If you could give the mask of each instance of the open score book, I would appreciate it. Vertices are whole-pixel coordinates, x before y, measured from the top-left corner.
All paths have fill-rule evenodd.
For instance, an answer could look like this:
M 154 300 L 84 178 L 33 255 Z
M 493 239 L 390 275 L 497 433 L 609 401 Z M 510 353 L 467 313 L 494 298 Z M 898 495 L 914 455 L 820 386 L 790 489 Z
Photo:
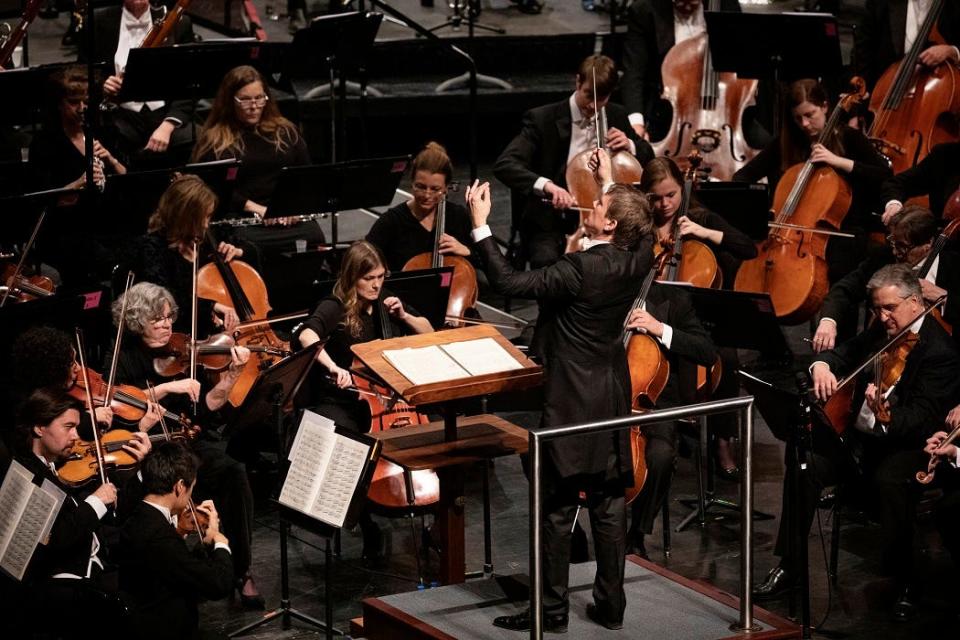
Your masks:
M 492 338 L 477 339 L 416 348 L 414 347 L 382 351 L 383 357 L 414 385 L 418 385 L 441 382 L 506 371 L 522 369 L 523 365 Z

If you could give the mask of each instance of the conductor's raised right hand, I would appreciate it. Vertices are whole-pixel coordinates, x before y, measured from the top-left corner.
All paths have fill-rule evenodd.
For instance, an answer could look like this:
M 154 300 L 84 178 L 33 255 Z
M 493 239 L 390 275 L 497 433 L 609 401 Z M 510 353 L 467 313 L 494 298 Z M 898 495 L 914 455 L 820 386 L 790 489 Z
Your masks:
M 593 154 L 588 165 L 593 172 L 598 183 L 602 185 L 606 185 L 613 182 L 612 169 L 612 163 L 609 155 L 605 149 L 596 149 Z

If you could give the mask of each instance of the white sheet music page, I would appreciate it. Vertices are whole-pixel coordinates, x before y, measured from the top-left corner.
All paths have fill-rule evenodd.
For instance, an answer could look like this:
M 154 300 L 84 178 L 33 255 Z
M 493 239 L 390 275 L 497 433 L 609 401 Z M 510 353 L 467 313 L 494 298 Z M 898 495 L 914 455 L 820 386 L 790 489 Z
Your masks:
M 37 546 L 50 530 L 65 496 L 64 492 L 48 481 L 42 489 L 32 483 L 33 474 L 13 460 L 0 490 L 0 568 L 16 579 L 21 580 Z
M 419 385 L 465 378 L 470 377 L 470 373 L 436 345 L 426 347 L 386 350 L 382 352 L 383 357 L 414 385 Z
M 308 514 L 317 494 L 329 461 L 333 454 L 336 438 L 333 421 L 310 411 L 305 411 L 289 455 L 291 463 L 279 499 L 282 504 Z
M 505 349 L 492 338 L 484 338 L 451 343 L 439 347 L 455 360 L 473 376 L 522 369 L 523 365 L 518 361 Z
M 346 517 L 367 457 L 370 452 L 370 447 L 362 443 L 346 437 L 338 435 L 334 449 L 315 500 L 309 512 L 312 516 L 337 527 L 342 527 Z

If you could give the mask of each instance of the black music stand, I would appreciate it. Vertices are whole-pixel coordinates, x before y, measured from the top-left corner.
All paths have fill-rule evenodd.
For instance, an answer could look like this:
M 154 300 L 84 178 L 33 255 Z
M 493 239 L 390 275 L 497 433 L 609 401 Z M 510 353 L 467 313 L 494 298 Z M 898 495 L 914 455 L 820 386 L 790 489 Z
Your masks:
M 756 241 L 765 240 L 769 234 L 768 222 L 770 218 L 769 211 L 770 207 L 769 186 L 764 184 L 732 182 L 713 182 L 705 181 L 698 184 L 696 194 L 696 201 L 709 210 L 719 215 L 735 227 Z
M 24 124 L 34 124 L 40 120 L 42 108 L 50 96 L 49 79 L 51 75 L 76 64 L 57 63 L 26 68 L 11 69 L 0 72 L 0 96 L 16 96 L 16 99 L 0 100 L 0 121 L 7 125 Z M 101 83 L 106 78 L 105 65 L 96 64 L 95 82 Z M 59 127 L 59 118 L 56 122 Z
M 780 82 L 790 82 L 798 79 L 831 77 L 843 68 L 837 20 L 833 15 L 820 13 L 743 13 L 706 11 L 705 16 L 713 65 L 718 72 L 735 72 L 740 78 L 771 79 L 777 88 Z M 781 113 L 780 92 L 777 91 L 774 129 L 779 130 Z M 743 34 L 751 34 L 746 39 Z
M 350 12 L 317 17 L 313 19 L 307 27 L 296 32 L 293 39 L 293 49 L 296 68 L 290 68 L 293 75 L 316 76 L 318 71 L 325 71 L 328 78 L 327 84 L 314 87 L 305 94 L 305 99 L 328 95 L 331 127 L 330 132 L 330 162 L 338 162 L 337 149 L 343 147 L 345 141 L 337 138 L 344 132 L 346 99 L 348 84 L 363 97 L 362 85 L 347 82 L 347 74 L 358 72 L 366 66 L 366 59 L 372 48 L 384 14 L 371 12 Z M 337 110 L 338 99 L 341 106 Z
M 285 425 L 285 417 L 293 411 L 293 399 L 311 370 L 321 343 L 316 344 L 282 360 L 260 374 L 240 407 L 232 414 L 235 418 L 224 428 L 224 434 L 231 437 L 231 446 L 237 438 L 245 439 L 256 438 L 258 430 L 272 419 L 275 428 L 278 460 L 281 466 L 290 441 Z M 330 538 L 327 537 L 325 553 L 325 596 L 326 622 L 322 622 L 292 607 L 290 601 L 288 554 L 287 545 L 291 522 L 280 513 L 281 598 L 279 606 L 256 621 L 228 634 L 232 639 L 279 618 L 283 629 L 289 629 L 293 618 L 325 631 L 328 639 L 333 637 L 332 614 L 332 604 L 329 591 L 331 555 Z M 279 485 L 275 494 L 279 496 Z M 336 635 L 344 635 L 337 630 Z
M 337 249 L 338 238 L 337 213 L 344 210 L 385 206 L 391 203 L 410 160 L 409 156 L 394 157 L 358 160 L 332 164 L 285 167 L 281 170 L 274 193 L 265 214 L 265 218 L 292 216 L 316 213 L 331 213 L 331 244 Z
M 177 174 L 189 174 L 199 176 L 218 196 L 218 206 L 214 213 L 214 219 L 227 216 L 240 164 L 239 160 L 230 159 L 210 162 L 189 164 L 174 168 L 134 172 L 108 177 L 99 212 L 95 219 L 97 225 L 120 235 L 138 236 L 146 232 L 148 220 L 155 210 L 159 200 Z

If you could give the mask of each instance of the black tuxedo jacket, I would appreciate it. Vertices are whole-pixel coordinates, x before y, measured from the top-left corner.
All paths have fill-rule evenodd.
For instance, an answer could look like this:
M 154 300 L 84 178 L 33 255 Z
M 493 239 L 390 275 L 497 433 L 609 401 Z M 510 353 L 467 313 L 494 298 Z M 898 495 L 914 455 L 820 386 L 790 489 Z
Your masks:
M 121 595 L 130 610 L 130 633 L 139 638 L 186 638 L 195 636 L 198 625 L 197 603 L 201 599 L 219 599 L 229 595 L 233 587 L 233 567 L 231 554 L 224 549 L 209 552 L 205 549 L 197 549 L 193 554 L 173 527 L 156 508 L 141 501 L 121 529 L 119 553 Z
M 907 357 L 904 371 L 889 398 L 891 406 L 891 421 L 886 434 L 880 436 L 890 444 L 905 448 L 914 447 L 922 449 L 926 438 L 941 429 L 947 412 L 960 401 L 960 358 L 951 338 L 935 320 L 926 317 L 919 333 L 920 340 Z M 872 328 L 820 355 L 815 359 L 827 363 L 838 379 L 858 366 L 888 340 L 881 323 L 876 323 Z M 852 407 L 854 420 L 862 405 L 863 395 L 859 393 L 854 396 Z
M 821 317 L 828 317 L 837 321 L 840 326 L 853 315 L 857 315 L 861 303 L 867 300 L 867 284 L 874 273 L 882 266 L 896 262 L 890 248 L 885 248 L 860 263 L 858 267 L 836 282 L 830 289 L 821 309 Z M 944 319 L 951 324 L 960 323 L 960 253 L 950 248 L 945 248 L 941 251 L 935 284 L 949 293 L 944 310 Z
M 960 185 L 960 142 L 937 144 L 922 161 L 915 166 L 885 181 L 881 187 L 882 205 L 894 199 L 904 203 L 910 198 L 923 195 L 929 195 L 930 209 L 937 218 L 942 218 L 944 206 Z
M 39 545 L 28 569 L 28 580 L 42 580 L 60 573 L 69 573 L 80 576 L 86 575 L 90 557 L 93 535 L 100 529 L 101 522 L 93 508 L 86 501 L 78 501 L 74 496 L 74 491 L 62 483 L 54 472 L 31 453 L 16 456 L 17 461 L 37 476 L 49 480 L 67 494 L 52 528 L 48 545 Z M 99 557 L 104 558 L 103 549 Z
M 658 408 L 662 408 L 690 404 L 696 401 L 696 365 L 710 366 L 714 364 L 717 354 L 716 350 L 708 333 L 697 317 L 689 294 L 678 287 L 667 285 L 659 285 L 655 283 L 648 294 L 646 305 L 648 312 L 660 321 L 672 326 L 673 334 L 670 349 L 665 351 L 671 368 L 667 383 L 656 404 Z
M 562 229 L 561 216 L 549 204 L 545 204 L 533 191 L 536 180 L 542 176 L 551 180 L 559 186 L 566 187 L 565 175 L 570 144 L 572 123 L 568 97 L 559 102 L 535 108 L 526 112 L 523 117 L 521 131 L 507 146 L 496 161 L 494 168 L 494 175 L 513 191 L 514 195 L 526 199 L 523 216 L 524 225 L 533 225 L 533 229 L 550 231 Z M 637 158 L 643 164 L 654 157 L 650 144 L 636 136 L 629 123 L 625 109 L 621 105 L 607 104 L 607 124 L 624 132 L 636 144 Z
M 856 31 L 854 65 L 857 74 L 865 77 L 868 88 L 872 88 L 886 69 L 904 56 L 904 41 L 905 37 L 908 0 L 866 0 L 861 23 Z M 960 43 L 960 4 L 954 0 L 945 0 L 937 26 L 940 33 L 948 44 L 956 46 Z
M 504 295 L 537 299 L 541 306 L 531 349 L 543 362 L 545 404 L 541 423 L 550 426 L 627 415 L 631 410 L 629 373 L 621 340 L 623 322 L 652 263 L 651 238 L 643 239 L 635 251 L 626 251 L 608 244 L 596 246 L 586 251 L 567 254 L 550 266 L 527 272 L 515 271 L 501 253 L 493 238 L 488 238 L 476 245 L 492 287 Z M 548 443 L 546 459 L 562 478 L 584 473 L 596 474 L 605 472 L 610 454 L 618 452 L 621 474 L 632 479 L 630 450 L 626 430 L 615 436 L 608 434 L 571 437 Z
M 114 71 L 114 59 L 119 42 L 119 33 L 121 22 L 122 6 L 117 5 L 95 9 L 94 62 L 106 62 L 111 76 Z M 165 116 L 175 118 L 186 124 L 190 122 L 192 115 L 192 105 L 190 100 L 167 101 Z M 167 41 L 178 44 L 193 43 L 196 39 L 189 16 L 183 15 L 174 29 L 172 38 Z M 86 62 L 85 36 L 80 34 L 77 41 L 81 43 L 78 56 L 78 62 Z M 163 11 L 151 6 L 150 10 L 153 20 L 163 19 Z M 162 95 L 154 99 L 165 99 Z
M 624 44 L 623 59 L 623 80 L 621 88 L 624 103 L 629 113 L 643 113 L 648 122 L 655 118 L 655 104 L 663 91 L 661 69 L 664 58 L 675 43 L 673 1 L 669 0 L 634 0 L 628 9 L 627 18 L 627 33 Z M 739 0 L 721 0 L 721 11 L 741 12 Z

